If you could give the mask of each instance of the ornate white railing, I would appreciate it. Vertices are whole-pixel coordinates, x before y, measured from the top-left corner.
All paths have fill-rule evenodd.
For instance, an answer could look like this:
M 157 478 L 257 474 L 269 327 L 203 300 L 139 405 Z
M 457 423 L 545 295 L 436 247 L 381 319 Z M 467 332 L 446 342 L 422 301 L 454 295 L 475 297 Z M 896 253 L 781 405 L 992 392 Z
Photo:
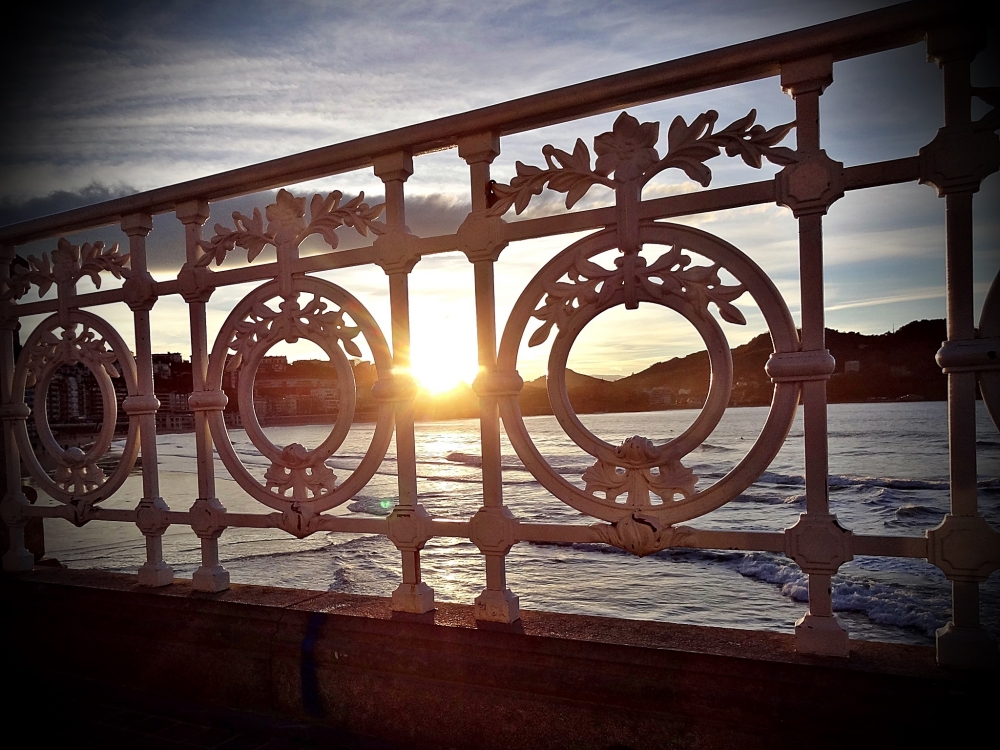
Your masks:
M 953 581 L 953 620 L 937 634 L 940 662 L 972 667 L 997 661 L 997 648 L 979 624 L 978 586 L 1000 563 L 1000 535 L 977 514 L 974 410 L 977 378 L 994 420 L 1000 417 L 1000 281 L 993 284 L 977 331 L 973 318 L 972 197 L 984 177 L 1000 167 L 997 110 L 976 122 L 970 116 L 973 95 L 996 105 L 997 90 L 972 90 L 968 65 L 982 43 L 981 26 L 938 4 L 908 4 L 646 68 L 0 229 L 3 413 L 7 484 L 2 513 L 11 535 L 5 570 L 31 569 L 23 528 L 31 516 L 135 523 L 145 536 L 147 560 L 138 573 L 142 585 L 163 586 L 174 580 L 160 543 L 168 524 L 187 524 L 201 540 L 202 564 L 193 577 L 195 589 L 226 590 L 230 576 L 219 562 L 218 539 L 229 527 L 277 527 L 300 538 L 321 530 L 386 534 L 402 555 L 402 582 L 391 599 L 398 612 L 425 613 L 434 609 L 434 591 L 421 579 L 420 550 L 433 537 L 468 537 L 485 556 L 487 581 L 474 610 L 481 621 L 512 623 L 519 618 L 518 598 L 505 584 L 505 556 L 517 542 L 604 542 L 642 556 L 671 546 L 763 551 L 787 554 L 809 575 L 809 610 L 796 627 L 797 646 L 803 652 L 846 656 L 849 638 L 831 609 L 831 576 L 855 554 L 925 558 Z M 824 343 L 823 215 L 846 191 L 912 181 L 932 184 L 946 201 L 948 337 L 937 358 L 948 375 L 952 510 L 941 525 L 920 537 L 862 535 L 843 529 L 828 509 L 826 382 L 835 364 Z M 474 265 L 480 373 L 473 385 L 481 404 L 483 507 L 469 519 L 433 518 L 421 505 L 417 486 L 407 276 L 422 257 L 457 249 Z M 706 403 L 690 429 L 661 445 L 636 435 L 616 447 L 597 438 L 578 420 L 565 389 L 566 362 L 577 334 L 597 315 L 618 305 L 633 310 L 641 302 L 664 306 L 685 317 L 703 337 L 710 356 L 712 379 Z M 917 156 L 844 168 L 820 147 L 818 106 L 835 62 L 925 40 L 930 57 L 944 69 L 945 125 Z M 796 121 L 768 128 L 754 123 L 755 113 L 717 129 L 715 111 L 671 124 L 663 149 L 658 125 L 624 114 L 593 141 L 596 162 L 581 139 L 571 153 L 546 145 L 543 167 L 519 164 L 510 185 L 489 179 L 503 136 L 571 119 L 775 75 L 795 102 Z M 189 308 L 199 496 L 187 512 L 166 507 L 159 486 L 149 313 L 159 298 L 180 295 Z M 316 449 L 274 445 L 261 429 L 253 408 L 254 373 L 273 344 L 301 339 L 316 342 L 337 369 L 341 410 L 331 434 Z M 736 301 L 751 298 L 763 314 L 775 348 L 766 368 L 775 388 L 766 424 L 747 455 L 725 476 L 701 491 L 683 459 L 712 433 L 727 407 L 732 386 L 731 350 L 717 319 L 745 323 Z M 705 231 L 663 221 L 670 217 L 769 203 L 789 207 L 800 225 L 801 333 L 774 284 L 746 253 Z M 734 499 L 760 476 L 784 442 L 800 399 L 804 407 L 806 512 L 785 532 L 717 531 L 682 525 Z M 406 229 L 404 188 L 416 154 L 455 146 L 470 168 L 471 211 L 455 234 L 419 238 Z M 518 347 L 530 325 L 529 347 L 554 338 L 548 363 L 548 393 L 554 413 L 570 438 L 594 459 L 579 488 L 553 469 L 535 446 L 519 411 Z M 51 433 L 44 409 L 29 410 L 24 393 L 31 385 L 41 402 L 57 368 L 83 362 L 100 384 L 105 413 L 102 430 L 90 449 L 62 448 Z M 282 189 L 272 204 L 202 237 L 209 202 L 371 166 L 385 185 L 385 204 L 376 206 L 334 192 L 307 200 Z M 554 497 L 603 522 L 588 526 L 523 522 L 504 507 L 500 420 L 524 465 Z M 496 342 L 494 265 L 510 241 L 584 231 L 591 233 L 554 256 L 526 286 Z M 378 416 L 370 446 L 355 471 L 337 478 L 326 464 L 350 432 L 357 391 L 348 356 L 358 354 L 357 337 L 365 339 L 378 373 Z M 642 201 L 643 185 L 662 170 L 679 169 L 707 189 L 713 176 L 704 162 L 723 153 L 758 169 L 765 160 L 782 167 L 774 179 Z M 379 265 L 389 278 L 392 347 L 360 300 L 314 272 L 367 264 Z M 395 433 L 399 503 L 386 520 L 329 515 L 364 487 L 382 462 Z M 173 211 L 186 230 L 187 261 L 173 280 L 155 282 L 147 269 L 146 241 L 153 215 Z M 238 370 L 240 416 L 250 439 L 271 465 L 261 482 L 243 465 L 226 431 L 223 378 Z M 506 223 L 509 209 L 519 213 L 545 188 L 564 193 L 570 207 L 594 186 L 614 191 L 615 206 Z M 60 238 L 51 255 L 12 264 L 19 244 L 119 222 L 129 242 L 127 255 L 99 243 L 76 246 Z M 275 512 L 229 513 L 216 498 L 213 449 L 245 492 Z M 215 288 L 261 282 L 233 309 L 209 351 L 205 306 Z M 128 436 L 121 460 L 108 476 L 96 465 L 112 444 L 117 408 L 112 379 L 122 376 L 127 385 Z M 102 508 L 142 454 L 143 498 L 134 510 Z M 134 315 L 134 347 L 88 307 L 126 304 Z M 22 462 L 36 484 L 61 505 L 30 506 L 21 488 Z M 276 249 L 276 261 L 225 269 L 226 254 L 242 247 L 252 262 L 268 244 Z M 47 314 L 14 361 L 14 334 L 20 317 Z M 77 294 L 77 281 L 107 273 L 126 280 L 121 288 Z M 336 251 L 339 230 L 375 237 L 368 247 Z M 298 245 L 310 234 L 320 235 L 332 252 L 301 258 Z M 28 437 L 32 419 L 52 470 L 44 468 Z M 594 257 L 618 250 L 612 267 Z M 35 285 L 40 301 L 18 302 Z M 794 127 L 796 149 L 781 144 Z

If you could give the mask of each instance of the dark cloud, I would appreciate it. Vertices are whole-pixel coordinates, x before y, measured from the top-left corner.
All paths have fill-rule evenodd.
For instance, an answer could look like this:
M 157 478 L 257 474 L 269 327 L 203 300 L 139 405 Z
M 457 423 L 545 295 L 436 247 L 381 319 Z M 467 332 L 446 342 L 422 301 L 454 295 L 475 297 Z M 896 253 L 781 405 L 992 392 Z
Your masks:
M 93 183 L 80 191 L 56 191 L 45 197 L 16 202 L 10 199 L 0 199 L 0 227 L 109 200 L 137 192 L 126 185 L 110 186 Z M 454 233 L 471 209 L 469 204 L 449 195 L 432 194 L 407 197 L 407 222 L 411 231 L 419 236 L 432 236 Z M 158 271 L 178 270 L 184 262 L 186 255 L 182 225 L 169 213 L 154 216 L 154 228 L 147 241 L 149 268 Z M 211 237 L 217 223 L 231 228 L 233 212 L 251 215 L 256 207 L 263 213 L 267 205 L 275 200 L 276 191 L 269 191 L 217 202 L 211 205 L 211 215 L 206 224 L 204 236 Z M 345 227 L 339 234 L 341 240 L 337 249 L 346 249 L 370 245 L 373 238 L 362 236 Z M 303 249 L 303 254 L 329 251 L 328 247 L 315 238 L 310 238 Z M 365 200 L 373 206 L 384 201 L 381 195 L 368 195 Z M 227 268 L 240 263 L 241 253 L 237 252 L 227 262 Z M 43 241 L 38 245 L 47 247 L 52 242 Z
M 9 197 L 0 197 L 0 226 L 5 226 L 36 218 L 50 215 L 128 195 L 136 192 L 135 188 L 125 185 L 109 186 L 96 183 L 92 183 L 78 191 L 55 191 L 46 196 L 28 199 L 19 202 Z

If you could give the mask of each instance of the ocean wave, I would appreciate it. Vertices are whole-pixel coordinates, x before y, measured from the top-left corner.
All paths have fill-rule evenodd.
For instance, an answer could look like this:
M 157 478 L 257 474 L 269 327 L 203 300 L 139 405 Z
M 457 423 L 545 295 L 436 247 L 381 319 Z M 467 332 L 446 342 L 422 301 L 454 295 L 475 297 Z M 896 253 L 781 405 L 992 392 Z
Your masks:
M 943 517 L 945 511 L 940 509 L 922 505 L 914 504 L 907 504 L 896 509 L 895 514 L 898 518 L 913 518 L 928 517 L 939 518 Z
M 788 499 L 783 496 L 770 493 L 746 491 L 734 498 L 731 502 L 744 503 L 755 503 L 765 505 L 778 505 L 787 503 Z
M 477 476 L 436 475 L 430 474 L 417 474 L 417 478 L 423 481 L 444 482 L 463 484 L 469 484 L 482 485 L 482 479 Z
M 741 560 L 746 553 L 721 550 L 716 550 L 685 548 L 668 548 L 652 554 L 647 558 L 679 562 L 694 563 L 729 563 Z M 612 545 L 596 542 L 561 542 L 539 541 L 524 541 L 528 546 L 547 547 L 568 547 L 583 552 L 622 557 L 632 557 L 632 553 Z
M 900 527 L 922 529 L 929 528 L 937 524 L 943 519 L 946 512 L 944 509 L 918 504 L 910 503 L 899 506 L 892 512 L 892 516 L 882 523 L 887 527 Z
M 452 452 L 447 455 L 444 462 L 419 459 L 417 464 L 426 465 L 445 465 L 458 464 L 474 468 L 481 468 L 482 464 L 482 458 L 478 455 L 459 452 Z M 527 472 L 528 470 L 524 465 L 516 460 L 508 461 L 501 460 L 501 469 L 506 472 L 511 471 L 516 471 Z
M 805 477 L 798 475 L 790 475 L 773 472 L 765 471 L 757 478 L 757 483 L 761 483 L 785 485 L 805 485 Z
M 782 594 L 798 602 L 808 602 L 808 579 L 798 566 L 791 562 L 765 553 L 745 553 L 742 558 L 731 561 L 730 566 L 741 575 L 778 586 Z
M 875 477 L 831 474 L 828 478 L 828 486 L 832 489 L 851 487 L 901 489 L 909 490 L 947 490 L 949 486 L 948 481 L 910 479 L 890 477 Z M 764 471 L 757 480 L 757 484 L 798 485 L 805 485 L 805 476 L 784 474 L 776 472 Z M 991 482 L 997 480 L 985 480 Z
M 950 602 L 946 589 L 939 594 L 923 590 L 915 592 L 904 586 L 867 580 L 859 581 L 839 573 L 832 580 L 833 610 L 839 612 L 853 612 L 863 614 L 876 624 L 917 630 L 930 637 L 947 621 L 950 611 Z M 742 560 L 732 562 L 728 565 L 744 576 L 777 586 L 783 595 L 797 602 L 808 603 L 808 576 L 795 564 L 765 553 L 746 553 Z
M 271 559 L 290 558 L 299 557 L 308 553 L 337 546 L 344 540 L 335 540 L 327 536 L 326 541 L 306 548 L 297 547 L 288 549 L 270 549 L 258 552 L 249 552 L 245 554 L 230 554 L 236 547 L 246 545 L 273 545 L 294 544 L 302 541 L 291 538 L 241 540 L 237 542 L 232 542 L 220 547 L 220 557 L 223 564 L 266 558 Z
M 706 442 L 701 444 L 698 449 L 703 452 L 709 452 L 728 453 L 737 451 L 733 448 L 711 444 Z
M 939 627 L 943 626 L 950 616 L 950 603 L 947 595 L 933 596 L 926 592 L 916 595 L 902 587 L 883 583 L 834 580 L 833 591 L 834 611 L 862 613 L 870 620 L 880 625 L 918 630 L 931 638 Z
M 424 474 L 416 474 L 419 480 L 431 482 L 440 482 L 462 484 L 470 484 L 482 486 L 482 478 L 478 476 L 444 475 Z M 528 485 L 537 483 L 534 479 L 514 480 L 505 479 L 503 481 L 504 486 Z
M 549 460 L 549 464 L 555 472 L 561 475 L 581 476 L 592 466 L 588 464 L 586 465 L 581 464 L 561 465 L 554 464 Z
M 356 495 L 347 507 L 350 512 L 384 517 L 389 515 L 398 501 L 398 497 L 377 497 L 362 495 Z
M 606 544 L 598 543 L 560 542 L 528 542 L 530 546 L 557 547 L 571 547 L 576 550 L 604 555 L 619 556 L 628 556 L 632 554 L 614 546 Z
M 923 480 L 886 477 L 871 477 L 847 475 L 830 475 L 828 482 L 831 488 L 851 487 L 880 488 L 911 490 L 946 490 L 950 487 L 948 481 Z
M 477 455 L 458 452 L 452 452 L 445 457 L 447 461 L 461 464 L 478 468 L 482 467 L 482 457 Z

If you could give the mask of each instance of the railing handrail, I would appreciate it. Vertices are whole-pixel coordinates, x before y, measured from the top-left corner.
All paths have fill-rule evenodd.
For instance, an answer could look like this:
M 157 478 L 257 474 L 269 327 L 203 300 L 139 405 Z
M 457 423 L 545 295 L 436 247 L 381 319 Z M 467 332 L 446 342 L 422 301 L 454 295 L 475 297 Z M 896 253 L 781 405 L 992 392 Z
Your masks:
M 943 4 L 926 0 L 914 1 L 624 72 L 452 115 L 106 201 L 0 227 L 0 244 L 17 245 L 63 233 L 117 223 L 124 216 L 137 213 L 158 214 L 191 200 L 220 200 L 370 166 L 376 157 L 401 151 L 416 155 L 452 147 L 464 136 L 485 132 L 508 135 L 625 107 L 778 75 L 781 63 L 813 55 L 818 48 L 840 61 L 919 42 L 929 28 L 960 20 L 966 10 L 965 3 Z

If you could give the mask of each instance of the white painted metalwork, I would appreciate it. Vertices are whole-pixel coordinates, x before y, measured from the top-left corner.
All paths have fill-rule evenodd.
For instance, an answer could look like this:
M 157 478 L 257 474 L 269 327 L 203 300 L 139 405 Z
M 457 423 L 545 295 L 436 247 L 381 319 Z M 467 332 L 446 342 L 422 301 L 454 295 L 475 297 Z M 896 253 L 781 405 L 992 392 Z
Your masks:
M 385 534 L 401 553 L 402 582 L 391 598 L 395 611 L 419 614 L 434 610 L 434 590 L 421 578 L 420 553 L 429 538 L 468 537 L 486 558 L 485 588 L 475 602 L 477 619 L 510 624 L 519 618 L 518 598 L 506 585 L 506 554 L 519 541 L 604 542 L 641 556 L 673 546 L 757 550 L 787 554 L 809 575 L 809 611 L 796 626 L 797 647 L 803 652 L 845 656 L 849 637 L 831 610 L 831 576 L 856 554 L 926 558 L 953 581 L 953 620 L 937 634 L 939 661 L 968 668 L 997 663 L 997 647 L 978 623 L 978 585 L 1000 565 L 1000 535 L 977 514 L 974 407 L 977 380 L 994 421 L 1000 422 L 1000 278 L 992 286 L 977 329 L 972 306 L 972 194 L 1000 165 L 999 110 L 973 122 L 970 114 L 973 95 L 996 106 L 996 91 L 971 88 L 968 64 L 982 44 L 981 24 L 937 3 L 910 3 L 603 79 L 0 229 L 0 316 L 3 432 L 8 483 L 1 507 L 11 542 L 4 569 L 29 570 L 34 562 L 24 546 L 24 523 L 33 516 L 135 523 L 146 537 L 147 561 L 138 572 L 141 585 L 162 586 L 174 581 L 160 541 L 168 524 L 188 524 L 202 541 L 202 562 L 193 584 L 206 592 L 227 589 L 230 577 L 218 560 L 218 538 L 228 527 L 276 527 L 301 538 L 320 530 Z M 843 529 L 828 508 L 826 382 L 835 365 L 824 343 L 823 215 L 846 191 L 910 181 L 932 184 L 947 203 L 948 334 L 937 360 L 948 376 L 952 512 L 924 537 L 865 536 Z M 422 507 L 417 485 L 407 277 L 421 257 L 458 249 L 474 267 L 480 373 L 473 385 L 481 404 L 483 507 L 469 519 L 434 518 Z M 596 316 L 619 305 L 634 310 L 641 301 L 669 308 L 688 320 L 706 342 L 713 377 L 703 411 L 683 434 L 664 442 L 639 434 L 613 446 L 588 431 L 573 410 L 566 389 L 566 364 L 575 339 Z M 846 168 L 820 148 L 819 98 L 832 81 L 833 62 L 924 40 L 931 58 L 944 69 L 945 123 L 934 140 L 913 157 Z M 773 76 L 795 100 L 796 121 L 771 127 L 755 124 L 755 111 L 716 131 L 717 112 L 672 121 L 662 155 L 659 122 L 640 122 L 625 112 L 589 146 L 579 139 L 571 153 L 550 145 L 543 149 L 544 166 L 519 164 L 510 185 L 491 182 L 490 168 L 506 135 L 658 99 Z M 189 306 L 199 493 L 188 511 L 169 510 L 159 491 L 149 312 L 160 298 L 178 294 Z M 341 412 L 328 437 L 317 448 L 273 444 L 262 431 L 253 404 L 253 381 L 264 356 L 277 343 L 301 340 L 317 343 L 337 369 Z M 766 369 L 775 389 L 766 425 L 748 453 L 728 474 L 700 492 L 684 458 L 707 439 L 724 414 L 733 382 L 730 348 L 718 319 L 744 325 L 740 305 L 752 300 L 764 315 L 774 347 Z M 665 221 L 671 217 L 768 202 L 788 207 L 798 221 L 802 312 L 798 328 L 772 280 L 739 248 L 706 232 Z M 784 533 L 706 530 L 682 525 L 734 499 L 761 475 L 783 444 L 800 399 L 805 413 L 806 512 Z M 416 154 L 453 146 L 470 168 L 471 211 L 455 234 L 418 238 L 406 228 L 404 187 Z M 594 459 L 577 486 L 552 469 L 535 446 L 518 409 L 518 352 L 526 335 L 528 347 L 553 339 L 548 365 L 549 402 L 567 435 Z M 105 411 L 101 432 L 90 450 L 62 449 L 52 434 L 43 409 L 30 410 L 24 392 L 31 385 L 41 403 L 58 366 L 83 362 L 99 382 Z M 201 238 L 211 201 L 369 167 L 385 185 L 386 203 L 374 206 L 336 191 L 307 200 L 281 188 L 274 203 Z M 553 496 L 601 522 L 589 526 L 528 523 L 504 506 L 500 448 L 501 421 L 522 462 Z M 524 289 L 496 343 L 495 265 L 509 241 L 590 230 L 548 261 Z M 325 464 L 350 433 L 357 388 L 348 357 L 360 355 L 359 336 L 367 342 L 377 370 L 378 417 L 371 444 L 356 470 L 339 477 Z M 712 177 L 705 160 L 725 154 L 758 169 L 765 160 L 783 167 L 774 179 L 643 201 L 643 185 L 664 169 L 679 169 L 707 189 Z M 355 496 L 379 467 L 395 435 L 399 503 L 387 520 L 340 517 L 326 512 Z M 391 308 L 391 345 L 359 299 L 313 272 L 370 264 L 385 271 Z M 172 280 L 155 282 L 148 272 L 145 243 L 155 216 L 172 210 L 185 227 L 187 261 Z M 98 243 L 77 247 L 60 237 L 52 254 L 12 264 L 18 245 L 118 222 L 130 241 L 128 255 Z M 592 188 L 614 191 L 615 206 L 505 223 L 546 188 L 563 193 L 570 208 Z M 227 432 L 223 379 L 237 373 L 242 425 L 269 467 L 260 479 L 243 466 Z M 213 450 L 247 493 L 274 513 L 230 513 L 215 496 Z M 215 288 L 260 283 L 234 307 L 209 352 L 205 306 Z M 97 464 L 110 446 L 117 417 L 113 379 L 124 378 L 129 429 L 123 457 L 109 476 Z M 142 454 L 143 496 L 132 511 L 103 508 Z M 136 353 L 108 323 L 86 308 L 124 303 L 134 312 Z M 22 463 L 37 485 L 62 505 L 54 508 L 28 505 L 20 481 Z M 15 363 L 13 333 L 22 317 L 48 314 L 32 333 Z M 75 284 L 86 274 L 98 285 L 105 272 L 126 280 L 122 288 L 79 294 Z M 275 249 L 275 261 L 224 269 L 227 254 L 242 247 L 252 263 L 268 245 Z M 333 253 L 344 228 L 375 238 L 369 247 Z M 332 251 L 300 258 L 298 245 L 310 234 L 320 235 Z M 27 437 L 32 418 L 51 469 L 46 469 Z M 19 302 L 33 285 L 43 294 L 55 285 L 56 298 Z M 797 146 L 781 145 L 794 128 Z

